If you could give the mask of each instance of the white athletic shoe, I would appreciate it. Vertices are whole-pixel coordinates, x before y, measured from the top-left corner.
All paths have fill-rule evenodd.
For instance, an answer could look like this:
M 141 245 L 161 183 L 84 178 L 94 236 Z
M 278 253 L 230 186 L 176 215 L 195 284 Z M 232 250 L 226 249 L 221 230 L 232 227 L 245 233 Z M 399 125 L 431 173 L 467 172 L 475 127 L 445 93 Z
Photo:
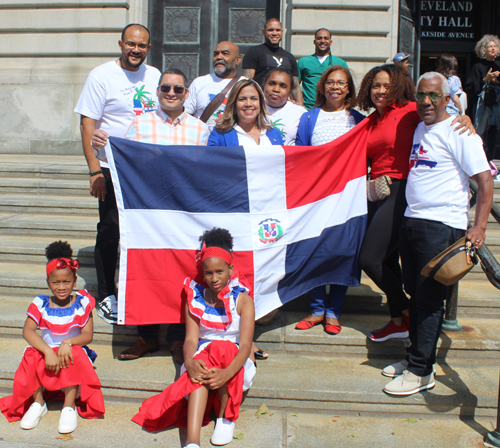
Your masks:
M 78 418 L 78 414 L 75 408 L 68 407 L 64 407 L 61 412 L 61 416 L 60 416 L 58 429 L 59 433 L 64 434 L 70 433 L 74 431 L 77 427 Z
M 227 444 L 233 440 L 233 434 L 235 426 L 235 423 L 228 420 L 224 418 L 217 418 L 216 425 L 213 433 L 211 437 L 211 442 L 213 445 L 220 446 Z
M 20 428 L 27 430 L 35 428 L 38 424 L 41 418 L 45 416 L 48 412 L 47 407 L 45 402 L 43 406 L 37 402 L 34 402 L 23 417 L 20 423 Z

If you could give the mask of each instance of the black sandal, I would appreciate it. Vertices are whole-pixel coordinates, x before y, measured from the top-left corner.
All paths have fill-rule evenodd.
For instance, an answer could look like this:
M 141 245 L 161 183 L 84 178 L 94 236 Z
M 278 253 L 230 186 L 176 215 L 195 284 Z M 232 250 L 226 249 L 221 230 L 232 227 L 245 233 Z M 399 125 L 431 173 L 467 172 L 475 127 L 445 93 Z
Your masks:
M 267 360 L 269 356 L 268 353 L 264 352 L 264 351 L 260 349 L 254 352 L 254 356 L 256 360 Z

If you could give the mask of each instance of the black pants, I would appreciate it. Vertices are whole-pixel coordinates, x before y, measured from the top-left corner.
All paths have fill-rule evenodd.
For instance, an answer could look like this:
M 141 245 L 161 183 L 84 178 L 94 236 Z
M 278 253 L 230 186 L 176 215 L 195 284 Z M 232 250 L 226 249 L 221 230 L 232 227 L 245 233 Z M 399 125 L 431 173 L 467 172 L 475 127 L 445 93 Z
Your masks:
M 446 286 L 431 278 L 422 276 L 420 273 L 423 267 L 437 255 L 465 235 L 465 230 L 455 229 L 440 222 L 413 218 L 404 218 L 400 231 L 400 248 L 405 289 L 410 296 L 410 336 L 411 344 L 408 356 L 409 365 L 408 370 L 418 376 L 426 376 L 432 372 L 435 361 L 437 344 L 441 330 L 444 314 L 444 303 L 450 292 L 451 287 Z
M 150 325 L 137 325 L 138 335 L 150 343 L 154 343 L 158 341 L 158 336 L 160 329 L 160 324 L 154 324 Z M 169 324 L 167 330 L 167 335 L 166 337 L 169 347 L 176 341 L 185 341 L 185 324 Z
M 496 152 L 497 138 L 499 134 L 495 125 L 487 127 L 487 128 L 481 137 L 484 143 L 484 148 L 488 162 L 496 158 L 497 158 Z
M 391 318 L 403 317 L 402 311 L 408 310 L 408 299 L 403 290 L 401 268 L 399 262 L 398 237 L 399 228 L 407 205 L 405 196 L 406 180 L 392 179 L 391 192 L 390 196 L 381 201 L 373 202 L 368 202 L 368 226 L 359 255 L 359 263 L 361 268 L 386 295 Z
M 102 168 L 106 183 L 106 188 L 107 192 L 104 201 L 99 200 L 99 222 L 97 225 L 97 232 L 94 256 L 97 277 L 98 289 L 98 301 L 100 302 L 108 296 L 116 294 L 115 274 L 118 254 L 119 234 L 119 225 L 118 212 L 115 195 L 109 169 Z

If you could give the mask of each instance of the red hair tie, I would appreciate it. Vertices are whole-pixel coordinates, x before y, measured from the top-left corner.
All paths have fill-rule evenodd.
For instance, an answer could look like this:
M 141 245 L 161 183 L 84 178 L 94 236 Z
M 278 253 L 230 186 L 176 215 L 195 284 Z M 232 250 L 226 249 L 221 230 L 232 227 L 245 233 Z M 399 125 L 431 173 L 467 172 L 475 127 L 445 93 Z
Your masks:
M 227 264 L 232 265 L 232 257 L 230 253 L 226 250 L 222 248 L 216 246 L 212 246 L 207 248 L 204 241 L 201 251 L 197 253 L 196 258 L 196 263 L 201 264 L 205 259 L 213 257 L 219 258 L 226 262 Z
M 71 269 L 76 274 L 76 270 L 80 267 L 78 260 L 74 260 L 66 258 L 57 258 L 52 260 L 47 264 L 46 268 L 47 278 L 53 270 L 58 269 L 63 269 L 67 268 Z

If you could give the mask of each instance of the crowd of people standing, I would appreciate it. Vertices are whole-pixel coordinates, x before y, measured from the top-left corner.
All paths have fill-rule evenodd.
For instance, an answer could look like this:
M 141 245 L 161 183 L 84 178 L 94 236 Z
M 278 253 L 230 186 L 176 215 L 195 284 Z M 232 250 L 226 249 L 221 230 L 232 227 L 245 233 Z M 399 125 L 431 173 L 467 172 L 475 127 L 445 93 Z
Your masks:
M 221 41 L 213 51 L 213 73 L 198 77 L 189 85 L 183 72 L 173 66 L 162 73 L 144 62 L 151 47 L 148 29 L 135 23 L 124 28 L 119 43 L 122 56 L 91 71 L 75 110 L 81 117 L 82 144 L 89 169 L 91 195 L 100 201 L 95 253 L 98 287 L 95 307 L 100 318 L 113 325 L 117 320 L 115 273 L 119 240 L 118 212 L 109 168 L 103 150 L 110 136 L 162 145 L 210 145 L 219 147 L 284 145 L 313 146 L 327 144 L 355 129 L 363 121 L 370 132 L 365 153 L 369 162 L 368 181 L 385 184 L 386 196 L 376 198 L 369 196 L 367 228 L 360 252 L 356 256 L 359 266 L 386 295 L 390 316 L 389 324 L 366 335 L 374 342 L 410 337 L 411 344 L 407 358 L 382 370 L 384 375 L 394 378 L 383 390 L 391 395 L 408 395 L 434 387 L 433 366 L 448 288 L 419 273 L 429 260 L 463 236 L 476 247 L 483 245 L 493 186 L 491 161 L 495 155 L 498 111 L 500 65 L 496 62 L 500 41 L 496 36 L 486 36 L 477 44 L 480 61 L 473 69 L 464 89 L 479 97 L 475 125 L 486 142 L 486 154 L 459 97 L 463 93 L 455 57 L 443 54 L 437 71 L 422 75 L 415 85 L 408 73 L 408 55 L 398 53 L 391 64 L 374 67 L 364 76 L 358 91 L 346 61 L 332 55 L 331 31 L 321 28 L 314 34 L 314 53 L 299 60 L 279 46 L 284 32 L 278 19 L 269 19 L 263 28 L 264 43 L 250 49 L 242 60 L 237 44 Z M 146 401 L 134 421 L 152 431 L 178 421 L 182 406 L 186 409 L 188 432 L 187 448 L 199 447 L 201 425 L 207 423 L 206 406 L 216 401 L 217 420 L 211 443 L 223 446 L 231 441 L 243 389 L 249 389 L 255 370 L 255 360 L 269 357 L 252 342 L 255 314 L 246 281 L 232 262 L 232 237 L 226 229 L 209 229 L 200 239 L 202 244 L 197 264 L 208 286 L 187 282 L 186 324 L 170 324 L 166 338 L 175 360 L 183 366 L 184 376 L 158 396 Z M 50 370 L 72 369 L 72 346 L 84 346 L 92 341 L 92 297 L 83 292 L 73 295 L 66 283 L 75 284 L 77 266 L 69 248 L 58 243 L 48 251 L 47 281 L 54 296 L 39 296 L 29 310 L 24 333 L 27 341 L 41 354 L 35 361 Z M 309 292 L 310 315 L 299 321 L 295 328 L 304 331 L 324 322 L 326 333 L 337 336 L 342 330 L 340 319 L 348 286 L 337 284 L 317 287 Z M 14 399 L 0 400 L 0 409 L 11 420 L 22 419 L 21 427 L 31 430 L 48 411 L 41 393 L 42 382 L 21 396 L 15 380 Z M 159 349 L 159 325 L 138 325 L 136 342 L 117 356 L 121 360 L 133 360 Z M 75 397 L 80 378 L 66 374 L 70 382 L 51 384 L 64 389 L 66 399 L 58 430 L 71 433 L 76 427 Z M 479 189 L 475 222 L 468 230 L 468 178 L 476 179 Z M 92 382 L 92 394 L 86 395 L 90 412 L 78 411 L 85 417 L 99 417 L 105 410 Z M 53 315 L 70 315 L 64 331 L 59 333 Z M 41 327 L 46 323 L 43 340 L 32 335 L 37 326 Z M 167 415 L 162 404 L 171 402 Z

